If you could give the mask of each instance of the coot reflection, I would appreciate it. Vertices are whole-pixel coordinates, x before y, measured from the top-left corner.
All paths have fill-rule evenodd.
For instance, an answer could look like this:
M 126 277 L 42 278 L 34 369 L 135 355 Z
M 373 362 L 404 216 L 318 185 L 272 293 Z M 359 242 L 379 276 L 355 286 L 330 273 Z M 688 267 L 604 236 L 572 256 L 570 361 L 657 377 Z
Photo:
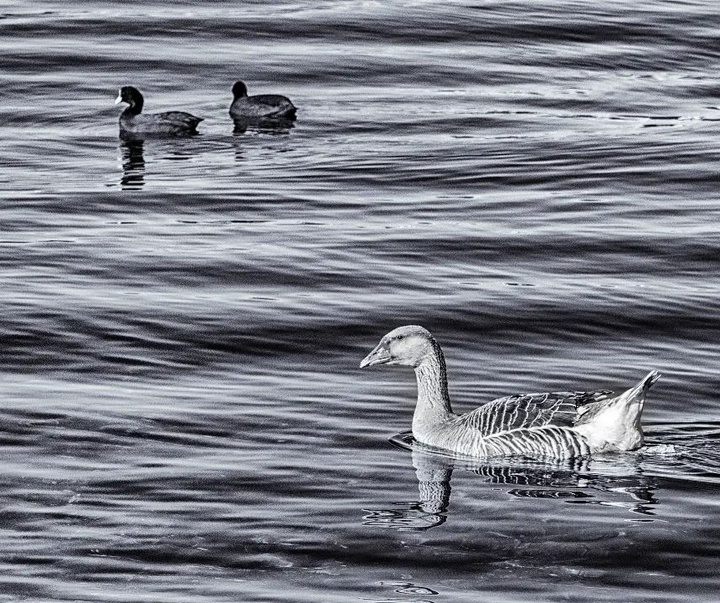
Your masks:
M 120 184 L 123 189 L 139 189 L 144 185 L 145 171 L 144 146 L 144 141 L 140 139 L 121 139 L 120 146 L 121 157 L 123 173 Z

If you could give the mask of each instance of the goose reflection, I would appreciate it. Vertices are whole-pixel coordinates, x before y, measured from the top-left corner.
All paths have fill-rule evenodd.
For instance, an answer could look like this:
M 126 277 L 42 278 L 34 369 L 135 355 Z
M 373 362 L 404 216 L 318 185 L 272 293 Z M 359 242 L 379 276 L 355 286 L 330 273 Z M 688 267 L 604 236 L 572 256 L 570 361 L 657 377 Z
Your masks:
M 654 508 L 659 502 L 654 495 L 655 485 L 651 478 L 642 474 L 638 461 L 615 457 L 606 461 L 596 459 L 588 460 L 580 458 L 548 463 L 536 461 L 488 464 L 452 456 L 417 443 L 409 432 L 390 439 L 394 445 L 411 451 L 413 464 L 418 481 L 418 501 L 399 502 L 391 509 L 366 510 L 362 520 L 365 525 L 408 531 L 423 531 L 440 526 L 448 519 L 451 494 L 451 478 L 454 470 L 463 469 L 482 477 L 487 483 L 511 486 L 505 491 L 512 496 L 522 498 L 555 499 L 566 503 L 599 505 L 625 508 L 630 512 L 648 516 L 654 515 Z
M 120 181 L 121 188 L 126 189 L 134 189 L 141 188 L 144 184 L 145 170 L 144 147 L 144 141 L 139 138 L 133 138 L 127 137 L 121 139 L 120 146 L 123 174 Z
M 451 491 L 450 482 L 453 470 L 453 466 L 449 459 L 429 455 L 413 450 L 412 455 L 412 461 L 415 468 L 418 481 L 419 501 L 396 503 L 395 509 L 365 510 L 366 514 L 363 518 L 363 524 L 379 527 L 384 527 L 402 530 L 422 531 L 442 525 L 446 521 Z

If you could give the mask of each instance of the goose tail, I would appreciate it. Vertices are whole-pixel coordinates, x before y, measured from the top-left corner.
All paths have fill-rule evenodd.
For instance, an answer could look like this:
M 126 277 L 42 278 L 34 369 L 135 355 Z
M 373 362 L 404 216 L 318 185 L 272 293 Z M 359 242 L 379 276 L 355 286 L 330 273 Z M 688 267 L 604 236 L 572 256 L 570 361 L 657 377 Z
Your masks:
M 644 379 L 642 379 L 639 383 L 634 389 L 639 390 L 638 393 L 640 393 L 644 396 L 652 385 L 659 380 L 660 376 L 661 376 L 659 372 L 653 369 Z
M 573 428 L 588 440 L 592 452 L 605 452 L 634 450 L 642 446 L 645 441 L 640 422 L 646 396 L 649 389 L 660 377 L 660 373 L 653 370 L 633 387 L 627 390 L 617 397 L 592 403 L 582 408 Z

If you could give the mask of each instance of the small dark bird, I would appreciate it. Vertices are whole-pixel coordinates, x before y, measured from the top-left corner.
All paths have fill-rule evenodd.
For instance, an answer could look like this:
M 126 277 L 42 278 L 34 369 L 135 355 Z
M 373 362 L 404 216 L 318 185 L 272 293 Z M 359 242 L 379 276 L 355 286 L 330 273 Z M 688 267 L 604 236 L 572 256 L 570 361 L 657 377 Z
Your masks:
M 123 102 L 129 105 L 121 114 L 119 120 L 120 134 L 132 136 L 155 135 L 178 136 L 196 134 L 198 125 L 203 119 L 186 112 L 174 111 L 152 114 L 142 114 L 144 102 L 143 96 L 137 88 L 130 86 L 123 86 L 119 91 L 115 104 Z
M 280 120 L 295 120 L 297 109 L 287 97 L 277 94 L 267 94 L 248 96 L 246 85 L 241 81 L 237 81 L 232 87 L 233 101 L 228 112 L 235 121 Z

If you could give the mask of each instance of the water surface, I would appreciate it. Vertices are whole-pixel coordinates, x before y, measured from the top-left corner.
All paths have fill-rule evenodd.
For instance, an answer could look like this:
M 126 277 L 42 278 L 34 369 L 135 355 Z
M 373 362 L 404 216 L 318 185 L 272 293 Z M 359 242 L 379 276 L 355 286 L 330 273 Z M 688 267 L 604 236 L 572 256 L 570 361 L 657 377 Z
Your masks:
M 149 6 L 61 0 L 35 3 L 7 2 L 0 7 L 0 46 L 4 69 L 0 171 L 0 379 L 3 394 L 0 601 L 246 602 L 707 601 L 716 601 L 720 464 L 717 369 L 720 304 L 718 35 L 720 14 L 711 2 L 602 3 L 533 2 L 156 2 Z M 359 371 L 358 363 L 384 333 L 407 322 L 424 324 L 445 347 L 454 409 L 463 412 L 502 394 L 532 391 L 626 388 L 654 367 L 664 374 L 649 396 L 645 418 L 648 448 L 637 453 L 560 466 L 510 462 L 491 465 L 432 454 L 396 435 L 409 429 L 415 392 L 412 371 Z M 186 110 L 205 118 L 196 138 L 126 142 L 118 138 L 116 89 L 130 83 L 144 91 L 147 111 Z M 294 128 L 234 130 L 227 114 L 234 80 L 245 80 L 251 93 L 285 93 L 300 109 Z

